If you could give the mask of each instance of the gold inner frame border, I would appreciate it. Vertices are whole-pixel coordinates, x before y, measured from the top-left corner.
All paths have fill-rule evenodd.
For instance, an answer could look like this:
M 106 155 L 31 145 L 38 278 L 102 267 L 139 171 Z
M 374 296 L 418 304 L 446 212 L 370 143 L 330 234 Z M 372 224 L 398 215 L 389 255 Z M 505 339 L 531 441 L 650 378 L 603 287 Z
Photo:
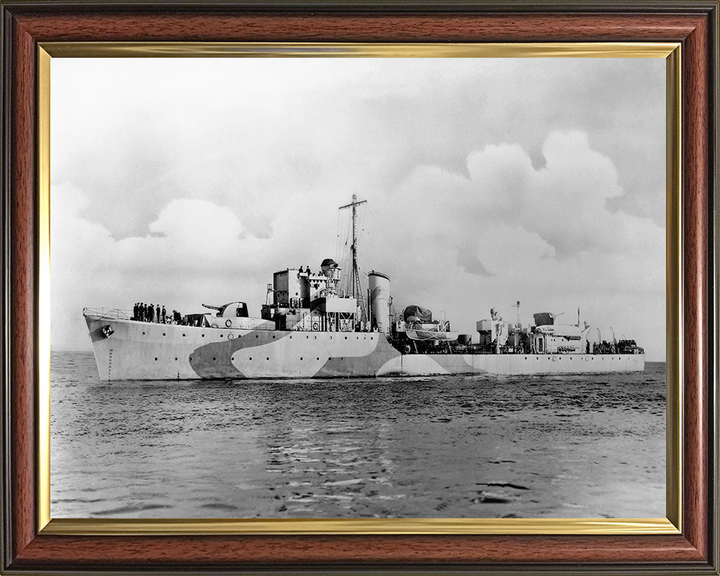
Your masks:
M 243 535 L 355 535 L 359 534 L 446 535 L 450 534 L 541 535 L 564 534 L 603 535 L 680 534 L 682 529 L 682 413 L 683 403 L 682 362 L 682 240 L 681 67 L 681 43 L 614 42 L 596 43 L 463 43 L 453 44 L 293 43 L 80 42 L 40 42 L 37 49 L 37 98 L 38 114 L 37 137 L 38 211 L 38 325 L 37 463 L 38 531 L 44 535 Z M 666 62 L 666 468 L 666 518 L 571 519 L 551 518 L 457 519 L 77 519 L 52 519 L 50 513 L 50 207 L 50 91 L 52 58 L 112 58 L 318 57 L 483 58 L 592 58 L 664 58 Z

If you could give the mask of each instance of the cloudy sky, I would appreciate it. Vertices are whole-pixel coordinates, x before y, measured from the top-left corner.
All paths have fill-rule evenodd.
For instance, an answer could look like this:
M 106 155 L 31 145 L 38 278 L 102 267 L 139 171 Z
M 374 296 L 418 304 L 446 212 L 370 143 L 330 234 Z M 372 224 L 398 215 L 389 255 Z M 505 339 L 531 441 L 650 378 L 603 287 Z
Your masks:
M 450 320 L 454 329 L 470 333 L 493 306 L 507 319 L 515 319 L 514 303 L 520 300 L 523 323 L 538 311 L 564 312 L 563 321 L 576 322 L 578 306 L 584 320 L 639 342 L 653 361 L 665 359 L 665 62 L 661 59 L 255 59 L 52 59 L 51 191 L 52 347 L 56 350 L 90 350 L 82 313 L 83 307 L 131 308 L 135 301 L 159 303 L 186 313 L 202 310 L 200 304 L 244 300 L 257 316 L 274 271 L 307 264 L 316 270 L 324 257 L 337 258 L 346 213 L 339 222 L 338 208 L 356 195 L 368 202 L 361 215 L 360 268 L 389 274 L 396 309 L 417 303 Z

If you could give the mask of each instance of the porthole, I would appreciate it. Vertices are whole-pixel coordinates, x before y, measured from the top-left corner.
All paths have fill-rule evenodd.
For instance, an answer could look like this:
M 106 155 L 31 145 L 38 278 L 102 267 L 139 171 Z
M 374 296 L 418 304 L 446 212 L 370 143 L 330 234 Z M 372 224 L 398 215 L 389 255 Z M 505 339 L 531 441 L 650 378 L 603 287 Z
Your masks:
M 220 334 L 220 338 L 223 338 L 223 334 Z
M 256 338 L 259 338 L 259 335 L 256 334 Z
M 301 362 L 303 359 L 303 357 L 300 357 Z
M 155 357 L 155 361 L 158 361 L 158 359 L 159 358 Z
M 277 338 L 275 337 L 277 336 L 273 335 L 273 339 Z
M 163 336 L 166 336 L 166 333 L 163 333 Z
M 179 358 L 175 357 L 175 361 L 179 360 L 177 359 Z
M 346 341 L 348 338 L 346 335 L 345 337 Z
M 252 357 L 249 357 L 249 360 L 252 361 Z
M 145 335 L 146 334 L 143 330 L 142 334 Z
M 318 362 L 320 359 L 318 356 L 317 358 Z
M 186 337 L 186 334 L 183 333 L 182 336 L 185 337 Z
M 205 337 L 205 334 L 201 334 L 201 337 Z
M 213 357 L 213 361 L 216 361 L 216 357 Z
M 266 360 L 269 361 L 269 357 L 266 357 Z

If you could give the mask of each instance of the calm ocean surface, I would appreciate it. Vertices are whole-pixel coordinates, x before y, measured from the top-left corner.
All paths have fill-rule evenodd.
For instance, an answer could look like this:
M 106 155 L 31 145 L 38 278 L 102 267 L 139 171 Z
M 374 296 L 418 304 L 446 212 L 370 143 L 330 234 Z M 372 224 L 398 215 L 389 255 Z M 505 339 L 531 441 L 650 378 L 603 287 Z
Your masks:
M 645 373 L 580 376 L 494 377 L 463 376 L 342 380 L 259 380 L 160 382 L 100 382 L 92 353 L 52 353 L 51 372 L 51 517 L 163 518 L 446 517 L 665 517 L 665 363 L 647 363 Z

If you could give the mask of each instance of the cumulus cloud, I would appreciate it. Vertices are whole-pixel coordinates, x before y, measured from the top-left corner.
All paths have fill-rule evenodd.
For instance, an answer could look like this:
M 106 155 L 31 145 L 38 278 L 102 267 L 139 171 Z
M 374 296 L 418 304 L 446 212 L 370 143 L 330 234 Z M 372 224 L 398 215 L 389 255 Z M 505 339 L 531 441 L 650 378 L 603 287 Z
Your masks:
M 69 185 L 53 186 L 52 203 L 52 341 L 65 348 L 78 349 L 88 348 L 81 313 L 83 307 L 131 308 L 135 301 L 153 302 L 188 311 L 188 307 L 198 307 L 200 299 L 222 303 L 250 290 L 260 294 L 262 283 L 254 274 L 268 255 L 261 238 L 247 234 L 233 211 L 204 200 L 175 200 L 170 202 L 150 224 L 150 231 L 144 236 L 115 239 L 108 229 L 83 217 L 82 211 L 89 201 L 80 191 Z
M 241 298 L 257 314 L 275 270 L 303 265 L 317 266 L 324 257 L 339 258 L 338 206 L 348 203 L 353 193 L 368 201 L 361 219 L 360 266 L 389 273 L 396 307 L 417 303 L 447 316 L 456 328 L 469 333 L 493 306 L 509 318 L 518 299 L 526 322 L 535 310 L 574 313 L 579 305 L 586 319 L 611 325 L 646 346 L 654 358 L 664 359 L 664 63 L 650 60 L 445 60 L 223 59 L 208 61 L 91 61 L 57 59 L 53 60 L 52 191 L 52 341 L 55 349 L 89 348 L 80 312 L 83 306 L 130 307 L 139 300 L 191 312 L 202 302 L 219 303 Z
M 490 307 L 504 309 L 507 316 L 514 301 L 523 300 L 526 323 L 532 312 L 544 310 L 570 313 L 580 307 L 587 313 L 586 320 L 620 327 L 647 345 L 657 357 L 663 357 L 665 230 L 651 219 L 610 210 L 607 201 L 624 193 L 617 183 L 617 172 L 610 160 L 590 147 L 587 135 L 577 132 L 551 132 L 541 148 L 547 161 L 545 167 L 535 168 L 528 154 L 519 145 L 503 143 L 468 153 L 467 178 L 432 166 L 418 167 L 391 192 L 377 215 L 379 238 L 370 240 L 372 253 L 381 255 L 383 270 L 391 273 L 397 305 L 415 303 L 446 311 L 458 327 L 472 333 L 475 320 L 486 316 Z M 417 207 L 408 211 L 412 226 L 392 226 L 407 205 Z M 628 314 L 628 302 L 632 302 L 633 312 Z

